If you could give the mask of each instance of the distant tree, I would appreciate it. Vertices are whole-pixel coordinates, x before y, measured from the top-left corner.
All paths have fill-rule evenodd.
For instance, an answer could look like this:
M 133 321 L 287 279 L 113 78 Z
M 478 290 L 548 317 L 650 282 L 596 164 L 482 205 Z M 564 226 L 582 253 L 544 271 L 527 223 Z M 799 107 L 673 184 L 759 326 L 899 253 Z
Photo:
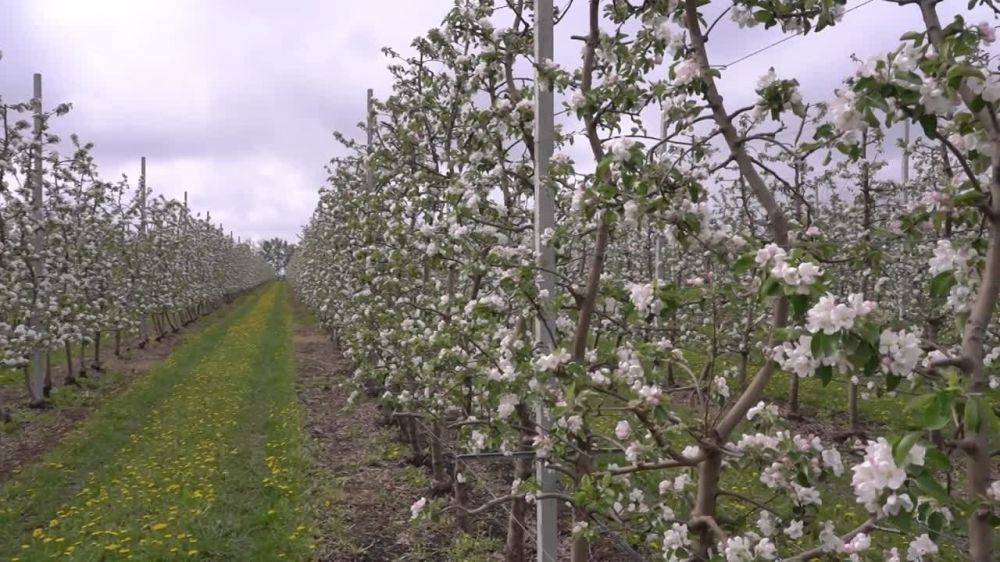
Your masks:
M 292 255 L 295 251 L 296 247 L 295 245 L 281 238 L 271 238 L 263 241 L 260 246 L 260 252 L 262 256 L 273 268 L 276 274 L 280 276 L 283 275 Z

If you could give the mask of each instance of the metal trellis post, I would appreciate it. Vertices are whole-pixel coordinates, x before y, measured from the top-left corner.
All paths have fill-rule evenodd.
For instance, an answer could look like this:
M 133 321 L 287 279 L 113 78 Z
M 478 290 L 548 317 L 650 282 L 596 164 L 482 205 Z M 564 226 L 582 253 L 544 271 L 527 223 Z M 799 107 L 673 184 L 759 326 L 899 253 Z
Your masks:
M 32 215 L 36 225 L 33 242 L 34 248 L 35 299 L 32 322 L 32 328 L 40 334 L 43 329 L 40 307 L 44 304 L 40 301 L 44 296 L 42 288 L 46 281 L 46 262 L 44 256 L 46 239 L 44 227 L 44 194 L 42 154 L 44 119 L 42 108 L 42 75 L 37 73 L 33 77 L 33 96 L 36 101 L 34 112 L 34 143 L 31 175 L 32 195 Z M 39 346 L 33 351 L 28 383 L 30 398 L 33 403 L 44 402 L 45 361 L 48 351 Z
M 909 167 L 910 145 L 910 121 L 904 121 L 904 132 L 902 158 L 902 165 L 901 180 L 904 188 L 909 181 Z M 905 196 L 905 189 L 904 192 L 904 197 Z
M 366 146 L 366 186 L 370 194 L 375 191 L 375 183 L 374 172 L 371 161 L 373 150 L 375 119 L 375 115 L 373 105 L 373 89 L 367 89 L 366 108 L 366 133 L 367 137 Z
M 551 331 L 552 319 L 549 301 L 555 288 L 555 253 L 549 241 L 549 235 L 554 226 L 554 197 L 548 179 L 548 169 L 553 150 L 554 106 L 552 87 L 536 68 L 535 91 L 535 228 L 534 232 L 536 257 L 540 269 L 537 279 L 538 287 L 546 297 L 541 299 L 541 313 L 536 320 L 536 341 L 542 353 L 551 353 L 554 344 Z M 542 562 L 556 562 L 559 541 L 557 525 L 558 500 L 552 498 L 537 501 L 537 561 Z M 553 0 L 535 0 L 535 59 L 540 68 L 553 59 Z M 555 472 L 547 467 L 543 458 L 536 463 L 536 477 L 542 494 L 556 492 L 558 482 Z M 550 422 L 550 417 L 543 404 L 539 404 L 535 413 L 539 432 L 547 432 Z
M 147 198 L 146 175 L 146 157 L 142 156 L 140 162 L 139 194 L 140 216 L 140 224 L 139 228 L 140 234 L 140 240 L 144 239 L 147 229 Z M 150 320 L 148 314 L 144 311 L 140 320 L 140 339 L 144 342 L 150 341 Z

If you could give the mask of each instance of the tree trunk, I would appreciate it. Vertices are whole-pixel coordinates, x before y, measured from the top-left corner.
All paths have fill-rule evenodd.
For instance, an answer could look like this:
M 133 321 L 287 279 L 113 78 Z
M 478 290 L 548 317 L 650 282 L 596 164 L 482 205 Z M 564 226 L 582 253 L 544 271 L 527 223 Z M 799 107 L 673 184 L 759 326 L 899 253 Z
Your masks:
M 527 562 L 525 547 L 526 515 L 528 506 L 526 501 L 521 497 L 512 502 L 508 523 L 505 551 L 505 562 Z M 516 411 L 522 429 L 520 436 L 520 451 L 531 450 L 534 434 L 527 429 L 534 426 L 528 407 L 523 404 L 517 404 Z M 518 457 L 514 459 L 514 479 L 524 482 L 533 477 L 533 459 Z
M 77 384 L 77 383 L 72 355 L 72 345 L 69 341 L 65 342 L 66 372 L 64 382 L 65 385 L 73 384 Z
M 702 69 L 704 88 L 704 98 L 712 112 L 713 118 L 742 177 L 746 181 L 758 202 L 765 211 L 774 243 L 787 250 L 789 244 L 787 217 L 773 193 L 761 177 L 748 153 L 743 139 L 735 127 L 712 74 L 698 8 L 702 4 L 697 0 L 684 0 L 684 24 L 688 31 L 694 58 Z M 701 450 L 708 456 L 699 466 L 698 490 L 693 515 L 707 518 L 700 529 L 691 529 L 700 535 L 695 558 L 705 559 L 715 543 L 714 531 L 706 522 L 714 519 L 718 492 L 721 456 L 717 448 L 703 445 Z M 713 441 L 720 445 L 728 439 L 731 433 L 745 418 L 746 413 L 760 398 L 777 367 L 773 359 L 766 359 L 764 364 L 732 406 L 720 416 L 713 429 Z M 782 296 L 773 300 L 771 325 L 774 329 L 786 326 L 788 315 L 788 300 Z
M 856 432 L 860 431 L 860 427 L 859 408 L 858 404 L 859 400 L 859 392 L 858 385 L 851 382 L 849 389 L 849 402 L 848 406 L 850 429 L 852 432 Z
M 80 351 L 78 364 L 79 366 L 78 371 L 78 375 L 83 378 L 88 378 L 88 370 L 86 364 L 86 349 L 87 347 L 85 342 L 81 341 L 80 346 Z
M 95 371 L 100 372 L 102 371 L 101 348 L 101 331 L 95 331 L 94 337 L 95 341 L 94 346 L 94 362 L 92 365 L 92 367 Z
M 431 434 L 429 437 L 429 444 L 433 482 L 432 485 L 435 494 L 446 492 L 451 487 L 447 473 L 442 452 L 442 433 L 440 421 L 433 421 L 431 429 Z
M 456 506 L 456 522 L 458 527 L 464 532 L 469 533 L 472 531 L 470 519 L 466 511 L 468 504 L 468 484 L 460 471 L 460 465 L 456 463 L 456 477 L 453 481 L 453 500 Z
M 51 356 L 49 351 L 46 351 L 45 360 L 45 376 L 43 384 L 43 395 L 45 398 L 49 398 L 53 387 L 52 374 Z
M 714 519 L 716 515 L 716 505 L 721 469 L 721 455 L 718 450 L 702 448 L 702 453 L 706 455 L 706 459 L 699 465 L 698 487 L 695 505 L 691 515 L 693 519 L 697 517 Z M 706 561 L 710 559 L 710 552 L 715 542 L 714 532 L 710 525 L 701 524 L 691 530 L 698 534 L 697 548 L 692 559 Z
M 43 392 L 39 393 L 37 388 L 32 380 L 31 366 L 25 366 L 23 370 L 26 385 L 28 390 L 29 408 L 44 408 L 47 403 Z
M 573 536 L 571 548 L 571 562 L 588 562 L 590 554 L 590 546 L 589 541 L 584 533 L 578 533 Z M 575 473 L 578 483 L 590 475 L 593 469 L 591 457 L 587 445 L 583 444 L 576 460 Z M 574 525 L 581 524 L 589 524 L 590 514 L 586 507 L 580 506 L 574 506 L 573 511 L 574 521 Z
M 788 401 L 789 399 L 789 411 L 793 414 L 799 414 L 800 408 L 799 395 L 800 383 L 799 376 L 794 373 L 790 373 L 791 380 Z
M 979 400 L 988 391 L 988 381 L 983 361 L 984 355 L 983 349 L 985 332 L 992 318 L 1000 289 L 1000 128 L 992 111 L 988 106 L 973 112 L 990 139 L 991 175 L 988 187 L 989 195 L 989 236 L 982 279 L 963 332 L 962 347 L 963 370 L 967 376 L 967 395 Z M 967 490 L 970 500 L 978 504 L 970 513 L 968 520 L 970 559 L 975 562 L 987 562 L 994 559 L 995 532 L 992 525 L 990 504 L 985 500 L 991 481 L 989 423 L 981 423 L 979 429 L 967 428 L 962 448 L 967 455 Z M 920 0 L 919 4 L 929 40 L 940 54 L 944 36 L 936 10 L 937 0 Z M 959 94 L 971 112 L 977 98 L 965 84 L 959 86 Z

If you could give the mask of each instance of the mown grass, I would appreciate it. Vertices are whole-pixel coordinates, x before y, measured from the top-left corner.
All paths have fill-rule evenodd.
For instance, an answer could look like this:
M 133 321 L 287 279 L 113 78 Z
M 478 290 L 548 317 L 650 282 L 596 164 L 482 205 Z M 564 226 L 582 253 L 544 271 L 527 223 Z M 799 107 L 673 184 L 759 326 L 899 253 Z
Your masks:
M 303 506 L 304 464 L 301 429 L 293 384 L 295 370 L 289 330 L 289 309 L 283 285 L 274 284 L 223 319 L 189 340 L 143 380 L 99 412 L 40 463 L 23 472 L 0 491 L 0 560 L 45 560 L 61 556 L 76 560 L 171 560 L 176 559 L 247 560 L 308 559 L 312 548 L 311 523 Z
M 112 368 L 96 374 L 92 372 L 86 377 L 78 377 L 75 385 L 56 386 L 52 389 L 49 401 L 52 408 L 34 409 L 25 407 L 27 395 L 23 370 L 0 368 L 0 387 L 17 387 L 20 392 L 16 403 L 12 401 L 0 404 L 0 408 L 6 408 L 11 417 L 10 422 L 0 423 L 0 433 L 15 433 L 26 424 L 45 424 L 60 416 L 61 412 L 68 408 L 83 408 L 89 411 L 102 406 L 104 402 L 117 396 L 120 389 L 129 383 L 131 377 Z M 252 291 L 238 298 L 231 307 L 222 307 L 210 313 L 194 325 L 196 329 L 183 331 L 179 336 L 181 344 L 191 338 L 197 338 L 202 333 L 204 324 L 212 325 L 217 322 L 234 307 L 239 310 L 246 301 L 255 297 L 257 291 Z M 63 348 L 51 350 L 53 365 L 63 369 Z

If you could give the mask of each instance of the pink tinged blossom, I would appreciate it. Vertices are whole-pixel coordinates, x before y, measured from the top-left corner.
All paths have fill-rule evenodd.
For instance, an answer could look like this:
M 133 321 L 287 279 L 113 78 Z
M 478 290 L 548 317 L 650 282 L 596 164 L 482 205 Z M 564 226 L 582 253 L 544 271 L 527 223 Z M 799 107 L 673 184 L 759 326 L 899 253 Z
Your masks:
M 908 544 L 906 560 L 910 562 L 923 562 L 928 557 L 938 553 L 938 546 L 931 540 L 926 532 Z
M 773 542 L 768 538 L 765 537 L 759 540 L 757 544 L 754 548 L 754 554 L 757 560 L 773 560 L 777 558 L 777 549 Z
M 620 440 L 624 440 L 628 438 L 631 432 L 631 428 L 629 423 L 625 420 L 620 420 L 617 424 L 615 428 L 615 433 L 616 437 Z
M 897 515 L 901 512 L 908 512 L 912 510 L 914 505 L 908 494 L 892 494 L 886 498 L 882 511 L 887 515 L 893 516 Z
M 655 385 L 646 385 L 639 390 L 639 394 L 647 404 L 654 405 L 659 405 L 662 400 L 662 389 Z
M 726 562 L 748 562 L 754 559 L 753 547 L 751 541 L 748 537 L 737 536 L 728 538 L 724 546 L 723 552 Z
M 566 362 L 570 359 L 570 354 L 564 349 L 561 348 L 549 354 L 541 357 L 536 361 L 536 368 L 540 371 L 554 371 L 562 364 Z
M 836 449 L 831 448 L 822 450 L 821 457 L 826 468 L 828 468 L 838 477 L 843 474 L 844 470 L 841 455 Z
M 761 266 L 764 266 L 772 262 L 776 264 L 780 262 L 784 262 L 787 256 L 786 251 L 776 244 L 772 243 L 757 251 L 755 259 L 756 263 Z
M 657 302 L 654 306 L 655 297 L 654 286 L 651 284 L 631 284 L 629 287 L 630 300 L 640 314 L 646 314 L 651 310 L 655 313 L 662 307 L 662 303 Z
M 825 521 L 819 535 L 821 545 L 821 549 L 825 552 L 843 552 L 845 544 L 836 533 L 834 525 L 831 521 Z
M 671 528 L 664 532 L 663 539 L 663 549 L 668 552 L 690 546 L 691 542 L 689 536 L 689 531 L 687 525 L 679 523 L 674 523 Z
M 984 101 L 993 103 L 1000 100 L 1000 75 L 995 74 L 991 74 L 984 80 L 977 77 L 970 77 L 966 79 L 965 83 L 973 93 L 982 97 Z
M 989 22 L 983 21 L 978 24 L 977 28 L 983 41 L 988 44 L 991 44 L 996 41 L 996 33 L 995 29 L 991 26 Z
M 802 537 L 804 533 L 804 523 L 799 520 L 792 520 L 789 524 L 787 528 L 783 531 L 790 539 L 796 540 Z
M 411 514 L 411 519 L 415 519 L 420 516 L 421 513 L 424 509 L 427 503 L 427 499 L 424 497 L 422 497 L 412 504 L 410 508 Z
M 966 248 L 956 249 L 952 244 L 950 240 L 944 239 L 938 241 L 933 251 L 933 255 L 928 261 L 929 271 L 931 275 L 936 275 L 948 271 L 955 271 L 960 274 L 964 274 L 968 269 L 970 259 L 975 256 L 975 252 Z
M 673 84 L 676 86 L 684 86 L 691 83 L 700 77 L 701 71 L 700 63 L 692 59 L 686 59 L 678 64 L 675 68 L 675 78 Z
M 800 506 L 817 505 L 822 505 L 822 500 L 819 491 L 812 487 L 802 486 L 793 482 L 791 484 L 794 494 L 793 500 L 795 504 Z
M 923 106 L 926 112 L 938 115 L 949 115 L 955 106 L 955 101 L 948 97 L 947 93 L 939 82 L 932 78 L 926 78 L 920 88 L 920 102 Z
M 777 530 L 774 516 L 769 512 L 765 510 L 761 510 L 757 522 L 757 527 L 763 536 L 768 537 L 773 536 Z
M 501 419 L 505 419 L 513 413 L 519 401 L 518 397 L 512 394 L 505 394 L 500 400 L 498 407 L 498 415 Z
M 844 552 L 850 554 L 856 554 L 868 550 L 871 546 L 871 540 L 869 535 L 865 533 L 860 533 L 844 545 Z
M 1000 502 L 1000 480 L 994 480 L 991 484 L 987 491 L 987 497 L 993 501 Z
M 883 358 L 882 364 L 885 371 L 895 375 L 905 377 L 911 374 L 923 355 L 919 339 L 915 333 L 902 330 L 897 332 L 888 329 L 883 331 L 880 337 L 879 351 Z
M 774 349 L 773 358 L 780 365 L 783 370 L 792 373 L 801 378 L 809 377 L 813 375 L 820 364 L 811 354 L 811 336 L 804 335 L 799 337 L 797 343 L 793 344 L 788 342 Z
M 830 114 L 838 131 L 842 133 L 844 142 L 851 144 L 857 144 L 860 139 L 860 133 L 864 126 L 861 113 L 856 110 L 854 105 L 855 99 L 855 95 L 853 91 L 849 90 L 845 90 L 841 92 L 838 92 L 835 100 L 831 102 L 829 108 Z
M 891 445 L 884 438 L 880 438 L 876 441 L 869 441 L 865 449 L 864 461 L 852 468 L 853 473 L 852 484 L 857 502 L 863 504 L 870 513 L 877 513 L 881 506 L 881 497 L 883 492 L 887 490 L 892 491 L 898 490 L 906 480 L 906 472 L 900 467 L 896 465 L 893 458 Z M 922 454 L 919 461 L 923 462 Z
M 838 303 L 835 297 L 831 295 L 826 295 L 820 298 L 818 302 L 807 312 L 807 328 L 813 333 L 822 332 L 826 334 L 834 334 L 841 330 L 848 330 L 852 328 L 856 318 L 867 315 L 875 309 L 875 304 L 870 301 L 865 301 L 862 295 L 856 293 L 849 296 L 846 303 Z

